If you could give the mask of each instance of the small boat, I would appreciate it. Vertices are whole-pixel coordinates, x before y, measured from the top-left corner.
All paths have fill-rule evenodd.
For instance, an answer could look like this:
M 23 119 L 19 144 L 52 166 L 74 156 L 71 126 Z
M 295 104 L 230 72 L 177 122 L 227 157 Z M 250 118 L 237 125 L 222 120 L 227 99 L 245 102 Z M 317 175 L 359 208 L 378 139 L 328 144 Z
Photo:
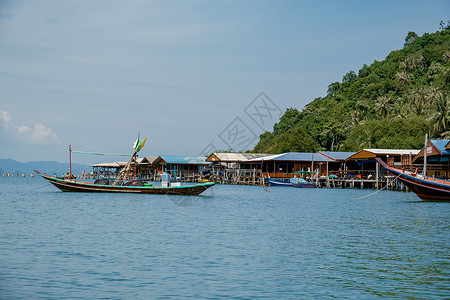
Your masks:
M 268 178 L 270 177 L 266 178 L 270 185 L 271 186 L 290 186 L 292 185 L 290 181 L 278 179 L 270 178 Z
M 43 174 L 36 169 L 35 172 L 64 192 L 98 192 L 121 193 L 159 194 L 170 195 L 198 195 L 216 184 L 212 182 L 183 185 L 179 182 L 170 183 L 168 174 L 165 174 L 168 178 L 162 182 L 161 186 L 154 186 L 150 183 L 136 179 L 136 169 L 134 169 L 134 179 L 128 182 L 124 183 L 125 178 L 132 176 L 132 170 L 131 166 L 133 161 L 136 161 L 137 153 L 144 147 L 147 138 L 141 141 L 138 137 L 133 146 L 134 151 L 126 166 L 121 171 L 118 177 L 113 181 L 104 178 L 96 180 L 94 183 L 73 180 L 71 164 L 71 156 L 72 150 L 69 144 L 70 162 L 70 172 L 68 178 L 59 178 L 55 176 L 50 176 Z
M 290 181 L 293 187 L 298 188 L 315 188 L 316 186 L 316 184 L 311 182 L 306 181 L 305 179 L 299 178 L 291 178 Z
M 198 195 L 214 185 L 213 182 L 189 185 L 181 185 L 164 187 L 162 186 L 154 186 L 141 181 L 131 181 L 123 185 L 113 185 L 108 182 L 101 182 L 102 184 L 78 181 L 67 179 L 61 179 L 56 177 L 43 174 L 36 170 L 35 171 L 36 173 L 64 192 L 98 192 L 121 193 L 159 194 L 172 195 Z
M 450 181 L 441 179 L 434 178 L 417 174 L 417 171 L 413 173 L 408 171 L 402 170 L 388 166 L 382 159 L 376 158 L 377 161 L 390 173 L 397 179 L 404 183 L 407 187 L 413 191 L 416 195 L 424 201 L 450 201 Z

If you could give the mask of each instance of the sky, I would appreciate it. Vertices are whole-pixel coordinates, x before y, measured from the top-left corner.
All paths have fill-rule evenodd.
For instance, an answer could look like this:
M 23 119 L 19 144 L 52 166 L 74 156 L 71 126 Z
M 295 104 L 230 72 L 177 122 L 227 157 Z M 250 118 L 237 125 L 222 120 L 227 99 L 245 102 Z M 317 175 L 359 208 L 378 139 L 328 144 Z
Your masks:
M 350 70 L 357 72 L 365 64 L 370 65 L 375 60 L 382 60 L 393 50 L 401 49 L 409 30 L 421 35 L 439 30 L 439 22 L 449 20 L 450 1 L 402 1 L 369 1 L 197 0 L 135 1 L 113 0 L 83 1 L 35 0 L 0 0 L 0 158 L 24 162 L 46 160 L 68 162 L 67 150 L 69 143 L 74 150 L 90 152 L 131 154 L 132 146 L 138 135 L 149 138 L 139 156 L 179 155 L 186 156 L 200 156 L 223 150 L 239 151 L 253 148 L 260 134 L 273 129 L 273 125 L 287 108 L 295 107 L 300 110 L 315 98 L 325 96 L 330 83 L 338 81 Z M 127 157 L 100 156 L 73 154 L 72 161 L 82 163 L 126 161 Z

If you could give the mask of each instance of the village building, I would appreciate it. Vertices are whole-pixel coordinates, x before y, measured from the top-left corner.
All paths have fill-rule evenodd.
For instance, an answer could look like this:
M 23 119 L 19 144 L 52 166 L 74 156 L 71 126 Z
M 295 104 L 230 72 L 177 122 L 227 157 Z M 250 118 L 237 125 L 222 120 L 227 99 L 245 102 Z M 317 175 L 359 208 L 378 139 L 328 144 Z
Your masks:
M 393 167 L 411 170 L 413 169 L 412 160 L 418 154 L 420 150 L 414 149 L 364 149 L 357 152 L 346 159 L 346 164 L 353 164 L 355 168 L 354 176 L 360 179 L 375 177 L 376 178 L 386 173 L 383 167 L 382 169 L 377 161 L 376 163 L 376 158 L 379 158 L 386 162 L 386 164 Z
M 168 173 L 172 179 L 180 179 L 188 181 L 195 181 L 199 180 L 202 174 L 207 168 L 212 163 L 206 161 L 206 157 L 198 157 L 176 156 L 160 156 L 155 159 L 153 163 L 157 168 L 158 174 L 164 173 Z
M 251 168 L 251 162 L 249 165 L 248 161 L 254 159 L 260 159 L 258 158 L 269 156 L 270 154 L 243 153 L 242 153 L 225 153 L 213 153 L 205 160 L 212 163 L 211 167 L 215 170 L 236 169 L 242 169 Z
M 430 176 L 438 178 L 449 179 L 450 177 L 450 139 L 444 140 L 429 140 L 427 146 L 420 150 L 420 152 L 414 157 L 413 162 L 414 165 L 421 168 L 423 170 L 425 152 L 426 150 L 427 162 L 427 176 Z
M 326 169 L 329 176 L 337 177 L 342 178 L 340 177 L 345 177 L 352 173 L 356 168 L 355 164 L 351 161 L 347 162 L 346 159 L 355 154 L 357 152 L 348 152 L 326 151 L 320 151 L 319 153 L 327 158 L 327 164 Z M 322 172 L 321 176 L 325 175 Z
M 95 177 L 100 176 L 108 178 L 115 178 L 119 173 L 122 168 L 126 166 L 127 162 L 114 162 L 112 163 L 100 163 L 92 165 L 94 178 Z
M 261 176 L 260 168 L 259 164 L 251 161 L 253 159 L 257 160 L 261 158 L 270 155 L 268 154 L 244 153 L 212 153 L 205 161 L 212 163 L 207 174 L 207 178 L 216 182 L 236 184 L 258 184 Z
M 326 164 L 330 159 L 318 153 L 311 153 L 289 152 L 287 153 L 277 154 L 248 160 L 247 163 L 251 163 L 254 165 L 258 165 L 258 169 L 261 169 L 263 177 L 278 178 L 293 178 L 296 172 L 319 172 L 319 174 L 326 173 Z
M 154 180 L 156 175 L 157 175 L 157 166 L 154 164 L 155 160 L 159 157 L 144 157 L 142 158 L 137 158 L 137 174 L 139 174 L 138 178 L 149 179 Z
M 127 164 L 127 162 L 115 162 L 111 163 L 101 163 L 92 165 L 94 178 L 99 176 L 109 178 L 116 178 L 120 172 Z M 142 158 L 137 158 L 136 173 L 136 178 L 149 179 L 154 177 L 156 168 L 153 163 L 157 157 L 144 157 Z M 131 167 L 134 168 L 134 159 L 131 162 Z

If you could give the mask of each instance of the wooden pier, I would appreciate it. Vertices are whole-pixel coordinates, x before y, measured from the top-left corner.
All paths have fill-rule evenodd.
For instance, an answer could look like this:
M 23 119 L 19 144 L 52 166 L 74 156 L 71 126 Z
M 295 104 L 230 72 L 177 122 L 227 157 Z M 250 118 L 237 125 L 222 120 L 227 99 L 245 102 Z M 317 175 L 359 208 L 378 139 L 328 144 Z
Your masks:
M 197 172 L 183 172 L 177 180 L 185 182 L 193 182 L 197 183 L 207 180 L 220 184 L 240 185 L 267 186 L 268 184 L 264 174 L 259 169 L 227 169 L 219 172 L 211 173 L 206 180 L 203 175 Z M 402 191 L 409 191 L 407 187 L 401 182 L 396 180 L 394 176 L 382 176 L 379 180 L 373 179 L 364 179 L 352 177 L 352 178 L 327 178 L 323 176 L 319 178 L 313 177 L 308 181 L 315 182 L 318 188 L 367 189 L 384 189 Z M 150 174 L 146 174 L 145 178 L 139 178 L 151 181 L 161 181 L 161 174 L 155 172 Z M 100 178 L 100 174 L 83 173 L 74 177 L 81 179 L 96 179 Z M 26 177 L 25 173 L 20 174 L 8 172 L 1 175 L 4 177 Z M 132 180 L 131 176 L 125 180 Z M 290 180 L 287 176 L 284 180 Z M 276 176 L 279 180 L 282 177 Z M 115 178 L 110 175 L 110 179 Z M 34 177 L 33 173 L 29 176 Z

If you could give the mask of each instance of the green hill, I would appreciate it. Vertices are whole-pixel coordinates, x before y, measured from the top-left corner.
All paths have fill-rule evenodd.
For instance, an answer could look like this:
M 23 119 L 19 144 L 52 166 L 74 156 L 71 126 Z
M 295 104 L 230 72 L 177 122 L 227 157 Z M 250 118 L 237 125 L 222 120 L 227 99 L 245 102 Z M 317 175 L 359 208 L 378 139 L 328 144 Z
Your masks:
M 344 75 L 342 81 L 331 83 L 325 97 L 317 98 L 305 106 L 302 112 L 296 108 L 289 108 L 274 126 L 273 132 L 264 132 L 252 152 L 269 153 L 279 153 L 291 151 L 306 152 L 324 150 L 347 151 L 357 151 L 363 148 L 419 148 L 423 147 L 425 132 L 432 138 L 450 138 L 450 121 L 449 105 L 450 83 L 450 23 L 445 24 L 441 21 L 441 30 L 431 34 L 427 33 L 421 36 L 409 31 L 402 49 L 393 51 L 382 61 L 375 61 L 370 65 L 364 65 L 357 73 L 351 71 Z

